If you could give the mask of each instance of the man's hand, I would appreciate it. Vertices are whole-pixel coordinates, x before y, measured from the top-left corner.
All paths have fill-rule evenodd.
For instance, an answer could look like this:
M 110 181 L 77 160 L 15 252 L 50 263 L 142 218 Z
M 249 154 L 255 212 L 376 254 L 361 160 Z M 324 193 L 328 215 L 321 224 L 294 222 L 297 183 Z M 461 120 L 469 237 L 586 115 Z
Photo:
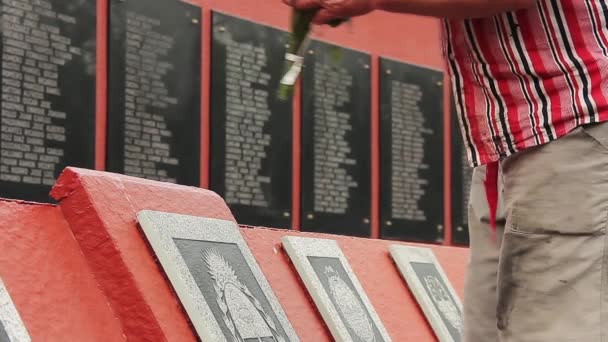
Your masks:
M 298 9 L 307 9 L 320 8 L 313 21 L 314 24 L 326 24 L 337 19 L 346 19 L 367 14 L 375 9 L 375 0 L 283 0 L 286 4 Z

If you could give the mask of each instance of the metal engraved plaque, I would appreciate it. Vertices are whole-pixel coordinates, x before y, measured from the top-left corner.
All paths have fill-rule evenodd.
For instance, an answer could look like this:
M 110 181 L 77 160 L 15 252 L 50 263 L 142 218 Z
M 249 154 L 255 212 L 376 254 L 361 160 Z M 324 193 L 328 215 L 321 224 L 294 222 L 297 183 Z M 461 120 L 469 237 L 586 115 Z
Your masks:
M 276 95 L 282 74 L 288 34 L 273 28 L 218 13 L 213 13 L 213 24 L 211 108 L 211 189 L 223 197 L 240 223 L 281 228 L 291 227 L 292 183 L 292 101 L 280 101 Z
M 201 31 L 201 8 L 176 0 L 110 0 L 109 75 L 109 97 L 107 169 L 111 171 L 148 179 L 195 186 L 200 185 Z
M 302 77 L 302 150 L 301 167 L 302 207 L 302 230 L 365 237 L 369 237 L 371 233 L 370 217 L 371 203 L 371 176 L 370 95 L 370 55 L 314 41 L 308 51 Z
M 2 85 L 0 124 L 0 197 L 6 197 L 45 202 L 51 201 L 48 194 L 58 175 L 66 166 L 95 167 L 96 59 L 96 0 L 51 0 L 41 1 L 19 0 L 5 0 L 0 3 L 2 18 L 2 43 L 0 47 L 2 58 L 2 68 L 0 74 Z
M 241 235 L 238 226 L 233 222 L 182 215 L 149 211 L 142 211 L 137 215 L 141 226 L 160 263 L 201 339 L 205 341 L 244 341 L 295 342 L 299 340 L 272 290 Z
M 452 205 L 452 243 L 458 245 L 469 245 L 468 217 L 468 208 L 471 186 L 473 168 L 469 166 L 468 159 L 461 130 L 458 122 L 457 111 L 454 103 L 452 103 L 452 116 L 451 120 L 452 124 L 452 151 L 451 155 L 452 161 L 452 197 L 451 201 Z
M 30 342 L 31 339 L 19 314 L 2 280 L 0 278 L 0 342 Z
M 283 245 L 313 300 L 336 341 L 362 341 L 389 342 L 391 339 L 379 318 L 365 292 L 337 243 L 333 240 L 307 238 L 288 236 L 282 238 Z
M 423 311 L 440 342 L 458 342 L 462 341 L 463 322 L 462 317 L 462 305 L 459 298 L 431 249 L 405 246 L 393 245 L 389 248 L 391 255 Z
M 5 330 L 3 326 L 3 325 L 0 324 L 0 342 L 10 342 L 10 340 L 8 334 Z
M 443 121 L 444 116 L 443 99 L 443 72 L 381 58 L 380 64 L 381 80 L 380 102 L 381 176 L 381 234 L 383 238 L 434 242 L 443 241 L 444 210 L 444 174 Z

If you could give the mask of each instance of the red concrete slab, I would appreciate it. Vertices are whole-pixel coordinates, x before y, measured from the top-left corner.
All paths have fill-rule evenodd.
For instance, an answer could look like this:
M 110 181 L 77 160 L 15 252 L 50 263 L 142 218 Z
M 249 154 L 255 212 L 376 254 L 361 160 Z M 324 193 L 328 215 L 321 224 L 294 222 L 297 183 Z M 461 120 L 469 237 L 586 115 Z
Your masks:
M 234 221 L 232 214 L 222 199 L 213 192 L 201 189 L 151 181 L 109 173 L 73 168 L 67 168 L 60 177 L 50 195 L 60 201 L 60 206 L 93 271 L 106 294 L 112 307 L 120 319 L 125 334 L 130 341 L 196 341 L 195 335 L 179 302 L 157 261 L 137 223 L 136 213 L 144 209 L 207 217 Z
M 292 235 L 321 238 L 327 238 L 337 240 L 339 244 L 389 333 L 394 341 L 414 341 L 418 342 L 437 341 L 416 301 L 389 255 L 388 247 L 392 244 L 399 244 L 428 247 L 433 250 L 456 290 L 462 298 L 464 287 L 464 276 L 468 255 L 468 249 L 436 246 L 428 246 L 381 240 L 375 240 L 328 235 L 256 228 L 243 228 L 242 232 L 249 246 L 302 341 L 333 341 L 329 331 L 300 280 L 286 253 L 282 248 L 280 238 L 286 235 Z
M 56 206 L 1 200 L 0 202 L 0 274 L 8 290 L 33 341 L 125 341 L 121 326 L 94 277 L 60 209 Z
M 181 306 L 136 221 L 136 212 L 147 209 L 235 221 L 223 200 L 214 193 L 200 189 L 150 181 L 113 174 L 69 168 L 60 178 L 52 193 L 55 198 L 61 201 L 61 208 L 91 267 L 121 322 L 124 333 L 132 341 L 196 341 L 196 336 Z M 394 341 L 432 341 L 436 340 L 418 305 L 401 277 L 388 252 L 388 246 L 396 242 L 257 228 L 243 228 L 243 235 L 302 341 L 332 341 L 328 330 L 281 246 L 280 238 L 287 234 L 336 239 L 347 257 Z M 467 249 L 431 246 L 455 288 L 462 295 L 464 284 L 464 275 L 468 253 Z

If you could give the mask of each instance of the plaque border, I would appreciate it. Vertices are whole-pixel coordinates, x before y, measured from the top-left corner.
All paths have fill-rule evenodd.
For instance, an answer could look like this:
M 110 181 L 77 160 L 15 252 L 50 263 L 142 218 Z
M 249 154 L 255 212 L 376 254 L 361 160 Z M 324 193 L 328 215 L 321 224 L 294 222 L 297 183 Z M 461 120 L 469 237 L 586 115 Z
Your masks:
M 337 311 L 308 259 L 309 256 L 316 257 L 334 258 L 339 259 L 363 304 L 376 327 L 383 339 L 387 342 L 391 342 L 392 340 L 363 288 L 338 244 L 335 240 L 327 239 L 310 238 L 293 236 L 284 236 L 281 240 L 301 279 L 328 327 L 334 339 L 338 341 L 352 341 L 351 337 L 344 323 L 341 319 Z
M 175 243 L 174 238 L 236 244 L 243 256 L 266 298 L 289 340 L 295 342 L 300 341 L 277 298 L 235 223 L 229 221 L 177 214 L 156 211 L 144 210 L 136 214 L 139 223 L 158 259 L 195 329 L 203 341 L 227 341 L 214 315 L 206 301 Z
M 10 296 L 1 278 L 0 280 L 0 323 L 8 335 L 10 342 L 30 342 L 31 338 L 17 310 L 15 305 Z
M 422 283 L 411 265 L 412 262 L 427 263 L 434 265 L 446 286 L 448 291 L 458 306 L 462 314 L 463 307 L 460 298 L 452 286 L 450 281 L 433 252 L 430 248 L 417 247 L 398 245 L 391 245 L 389 248 L 390 254 L 401 274 L 425 315 L 427 320 L 433 329 L 438 339 L 442 342 L 457 342 L 451 336 L 439 313 L 435 307 L 432 300 L 427 294 Z

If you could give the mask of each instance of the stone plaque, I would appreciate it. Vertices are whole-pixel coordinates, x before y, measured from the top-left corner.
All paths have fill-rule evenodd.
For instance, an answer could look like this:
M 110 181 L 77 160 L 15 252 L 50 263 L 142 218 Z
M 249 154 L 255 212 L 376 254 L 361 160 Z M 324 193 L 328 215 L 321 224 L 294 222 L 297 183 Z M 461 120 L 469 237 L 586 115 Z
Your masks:
M 302 192 L 302 230 L 366 237 L 370 237 L 371 184 L 370 95 L 370 56 L 362 53 L 318 42 L 313 41 L 308 52 L 302 77 L 303 89 L 301 182 Z
M 463 326 L 462 315 L 462 305 L 459 298 L 431 249 L 425 248 L 391 245 L 390 250 L 391 255 L 413 294 L 421 307 L 427 319 L 441 342 L 457 342 L 462 341 L 462 330 Z
M 443 240 L 444 208 L 444 175 L 443 120 L 444 116 L 443 99 L 443 72 L 381 58 L 380 64 L 381 80 L 380 102 L 381 156 L 381 230 L 383 238 L 437 242 Z
M 468 216 L 468 207 L 471 187 L 473 168 L 469 164 L 462 134 L 458 121 L 456 105 L 452 102 L 452 116 L 451 120 L 452 124 L 452 164 L 451 168 L 452 172 L 452 196 L 451 200 L 452 206 L 452 243 L 458 245 L 469 245 Z
M 281 228 L 289 228 L 291 224 L 292 184 L 292 101 L 278 101 L 277 90 L 282 74 L 288 34 L 273 28 L 218 13 L 213 13 L 211 133 L 211 189 L 223 197 L 240 223 Z
M 312 298 L 336 341 L 350 341 L 357 342 L 362 341 L 389 342 L 391 339 L 379 318 L 359 281 L 342 252 L 336 241 L 332 240 L 287 236 L 282 238 L 283 245 Z
M 38 1 L 22 0 L 1 0 L 0 5 L 2 21 L 0 52 L 2 56 L 2 67 L 0 74 L 2 89 L 0 123 L 0 196 L 46 202 L 50 201 L 48 194 L 58 175 L 66 165 L 93 168 L 95 163 L 96 29 L 96 0 L 42 0 Z
M 19 315 L 15 306 L 2 280 L 0 278 L 0 342 L 30 342 L 31 339 L 23 322 Z
M 233 222 L 182 215 L 149 211 L 142 211 L 137 216 L 143 230 L 198 334 L 203 341 L 250 341 L 295 342 L 299 340 L 272 290 L 241 235 L 238 226 Z
M 160 181 L 196 186 L 200 184 L 201 30 L 201 8 L 175 0 L 110 0 L 109 75 L 109 98 L 107 167 L 109 171 Z

